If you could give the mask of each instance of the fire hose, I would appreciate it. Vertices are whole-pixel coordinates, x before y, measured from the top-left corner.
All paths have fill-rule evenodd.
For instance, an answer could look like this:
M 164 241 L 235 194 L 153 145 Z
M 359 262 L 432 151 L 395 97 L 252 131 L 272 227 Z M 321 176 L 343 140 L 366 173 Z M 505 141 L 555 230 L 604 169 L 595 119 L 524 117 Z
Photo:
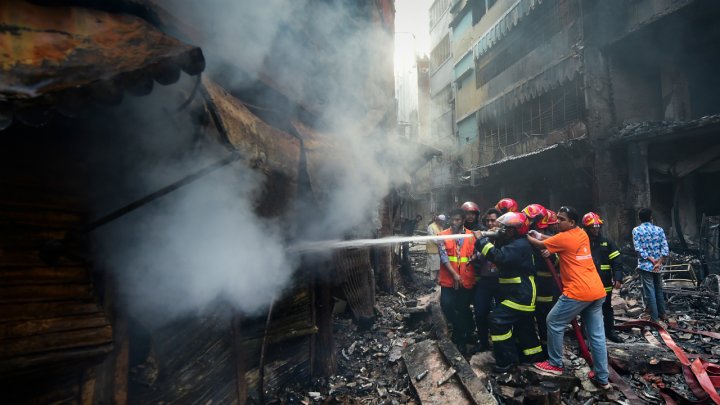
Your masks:
M 655 328 L 664 342 L 673 352 L 680 362 L 683 368 L 683 375 L 688 386 L 694 395 L 699 400 L 695 401 L 683 397 L 680 393 L 670 388 L 663 388 L 659 391 L 668 404 L 675 404 L 677 399 L 684 403 L 689 403 L 706 404 L 712 402 L 716 404 L 720 404 L 720 395 L 718 395 L 717 390 L 720 386 L 720 366 L 710 363 L 698 358 L 691 362 L 686 354 L 674 341 L 665 328 L 655 322 L 642 320 L 634 320 L 615 326 L 619 329 L 627 329 L 637 326 L 647 326 Z

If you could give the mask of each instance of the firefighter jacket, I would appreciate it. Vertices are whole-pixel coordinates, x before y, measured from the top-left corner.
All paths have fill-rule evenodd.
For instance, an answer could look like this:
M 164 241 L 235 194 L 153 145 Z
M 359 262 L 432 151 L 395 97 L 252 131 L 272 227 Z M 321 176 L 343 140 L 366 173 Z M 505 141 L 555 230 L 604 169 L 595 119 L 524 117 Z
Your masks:
M 620 253 L 616 246 L 610 241 L 601 235 L 590 239 L 591 251 L 594 263 L 600 275 L 602 281 L 605 288 L 606 292 L 612 291 L 612 287 L 613 281 L 621 281 L 623 276 L 623 271 L 620 257 Z
M 459 240 L 444 240 L 442 244 L 439 244 L 439 248 L 444 249 L 453 268 L 460 276 L 462 287 L 466 289 L 472 289 L 475 283 L 475 276 L 473 267 L 469 265 L 470 259 L 474 252 L 475 238 L 471 238 L 463 239 L 460 247 Z M 453 287 L 453 277 L 441 262 L 439 274 L 439 284 L 443 287 Z M 452 234 L 452 228 L 447 228 L 438 235 L 448 235 Z M 472 231 L 465 229 L 465 234 L 472 234 Z
M 476 244 L 476 249 L 485 257 L 497 266 L 499 271 L 498 278 L 498 303 L 522 312 L 535 312 L 536 290 L 534 277 L 535 271 L 533 260 L 533 249 L 528 240 L 523 236 L 515 239 L 502 246 L 497 247 L 486 238 L 481 238 Z
M 547 264 L 546 260 L 538 250 L 533 249 L 533 257 L 536 274 L 537 294 L 536 302 L 553 303 L 560 295 L 560 290 Z M 552 261 L 556 269 L 558 268 L 558 257 L 556 253 L 550 256 L 551 263 Z

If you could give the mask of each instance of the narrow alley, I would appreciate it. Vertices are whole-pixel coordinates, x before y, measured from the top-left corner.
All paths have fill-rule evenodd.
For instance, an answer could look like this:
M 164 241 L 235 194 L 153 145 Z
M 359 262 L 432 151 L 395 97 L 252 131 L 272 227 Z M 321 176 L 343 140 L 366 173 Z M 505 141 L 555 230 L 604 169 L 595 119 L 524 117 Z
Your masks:
M 713 0 L 102 0 L 0 0 L 0 401 L 4 404 L 349 404 L 720 404 L 720 78 L 720 2 Z

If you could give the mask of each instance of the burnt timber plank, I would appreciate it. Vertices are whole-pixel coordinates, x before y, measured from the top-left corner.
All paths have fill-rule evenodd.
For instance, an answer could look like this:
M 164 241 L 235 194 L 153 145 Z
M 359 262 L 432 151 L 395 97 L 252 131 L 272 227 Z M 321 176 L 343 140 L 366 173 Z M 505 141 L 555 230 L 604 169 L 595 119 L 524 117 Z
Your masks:
M 113 348 L 113 343 L 100 344 L 102 345 L 83 347 L 75 349 L 62 350 L 51 352 L 21 356 L 0 360 L 0 375 L 7 374 L 20 370 L 24 370 L 33 369 L 37 367 L 48 366 L 61 363 L 66 364 L 76 361 L 87 361 L 88 359 L 99 358 L 112 352 Z
M 0 358 L 8 358 L 23 354 L 40 353 L 49 351 L 100 345 L 112 341 L 112 329 L 110 325 L 100 327 L 71 331 L 66 331 L 13 339 L 4 339 L 0 347 Z
M 462 385 L 476 404 L 497 404 L 496 400 L 486 389 L 482 382 L 474 372 L 469 364 L 460 353 L 456 347 L 446 336 L 441 336 L 437 343 L 440 350 L 450 365 L 457 370 L 457 375 Z
M 31 284 L 29 285 L 89 282 L 89 275 L 87 269 L 79 266 L 56 267 L 40 266 L 30 266 L 26 267 L 6 268 L 0 268 L 0 285 L 6 286 L 10 285 Z
M 474 404 L 454 375 L 441 386 L 436 385 L 450 367 L 434 341 L 426 340 L 410 346 L 404 350 L 403 357 L 408 373 L 422 404 L 426 405 L 435 404 L 450 404 L 457 405 Z M 423 374 L 427 370 L 426 374 L 419 382 L 416 377 Z
M 93 299 L 91 284 L 85 283 L 83 284 L 57 284 L 0 286 L 0 303 L 25 302 L 31 302 L 54 301 L 66 299 Z
M 0 304 L 0 323 L 11 321 L 48 318 L 60 316 L 99 313 L 101 310 L 94 300 L 89 299 L 87 300 L 74 300 L 26 303 Z
M 677 374 L 682 372 L 681 365 L 673 353 L 663 347 L 659 347 L 652 344 L 644 343 L 615 343 L 607 342 L 608 357 L 611 363 L 622 370 L 637 373 Z
M 109 325 L 109 322 L 103 313 L 97 312 L 95 313 L 76 316 L 66 316 L 51 318 L 27 320 L 10 322 L 0 324 L 0 342 L 3 339 L 23 337 L 63 331 L 87 329 Z

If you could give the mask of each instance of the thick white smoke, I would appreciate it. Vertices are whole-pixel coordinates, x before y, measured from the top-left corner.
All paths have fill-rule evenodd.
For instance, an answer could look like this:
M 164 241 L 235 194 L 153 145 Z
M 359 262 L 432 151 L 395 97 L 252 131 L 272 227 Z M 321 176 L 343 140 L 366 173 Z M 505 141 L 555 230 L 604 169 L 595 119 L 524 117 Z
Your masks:
M 385 140 L 393 135 L 377 132 L 393 109 L 392 91 L 381 86 L 392 85 L 392 34 L 348 17 L 367 7 L 355 3 L 294 0 L 239 1 L 235 0 L 165 0 L 160 2 L 166 10 L 193 24 L 203 39 L 202 47 L 208 63 L 207 74 L 224 78 L 223 84 L 230 87 L 250 86 L 260 75 L 268 75 L 295 100 L 304 102 L 335 147 L 333 156 L 307 153 L 315 170 L 311 178 L 321 211 L 291 212 L 276 221 L 256 217 L 254 208 L 265 179 L 239 162 L 179 190 L 103 228 L 98 253 L 101 263 L 114 271 L 134 316 L 151 316 L 154 322 L 201 310 L 222 299 L 244 313 L 254 313 L 266 307 L 288 287 L 297 262 L 285 253 L 288 221 L 299 218 L 312 218 L 308 226 L 297 228 L 296 238 L 332 239 L 369 222 L 381 198 L 397 183 L 405 179 L 400 151 L 393 151 Z M 225 152 L 196 141 L 195 128 L 188 114 L 168 113 L 167 104 L 178 104 L 172 94 L 181 88 L 188 92 L 192 85 L 188 81 L 165 88 L 158 88 L 148 97 L 129 101 L 124 112 L 132 123 L 152 123 L 132 127 L 141 132 L 130 147 L 116 145 L 109 148 L 119 161 L 112 165 L 101 162 L 97 167 L 111 167 L 115 173 L 98 173 L 98 178 L 121 178 L 111 187 L 106 183 L 98 185 L 99 214 L 134 200 L 222 157 Z M 298 24 L 309 35 L 302 39 L 289 34 L 286 25 Z M 324 42 L 305 44 L 308 37 Z

